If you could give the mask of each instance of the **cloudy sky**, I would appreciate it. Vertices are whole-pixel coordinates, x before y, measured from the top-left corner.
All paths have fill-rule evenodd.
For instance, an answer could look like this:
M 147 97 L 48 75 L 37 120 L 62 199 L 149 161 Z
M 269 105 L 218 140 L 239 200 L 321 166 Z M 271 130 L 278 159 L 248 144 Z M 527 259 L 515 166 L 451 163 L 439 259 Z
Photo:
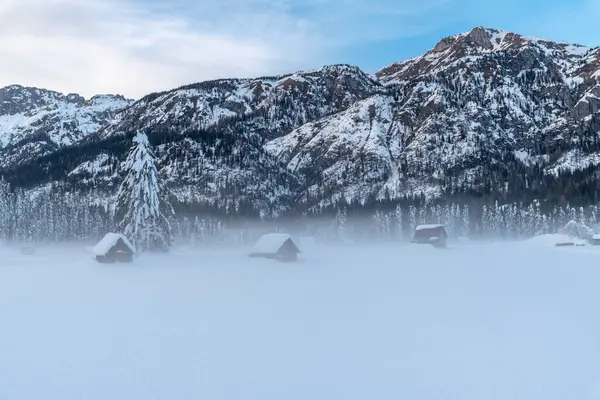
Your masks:
M 513 31 L 526 35 L 590 45 L 600 45 L 600 0 L 270 0 L 0 0 L 0 87 L 15 83 L 92 96 L 97 93 L 118 93 L 137 98 L 147 93 L 197 81 L 225 77 L 244 77 L 282 73 L 334 63 L 351 63 L 372 72 L 385 65 L 423 53 L 443 37 L 468 30 L 480 25 Z

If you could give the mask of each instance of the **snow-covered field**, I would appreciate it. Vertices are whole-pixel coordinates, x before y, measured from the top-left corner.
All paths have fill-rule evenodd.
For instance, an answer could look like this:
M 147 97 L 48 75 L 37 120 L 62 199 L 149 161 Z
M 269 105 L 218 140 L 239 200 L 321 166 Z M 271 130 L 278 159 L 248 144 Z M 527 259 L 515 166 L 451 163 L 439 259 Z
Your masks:
M 96 263 L 82 247 L 40 248 L 35 255 L 26 256 L 13 249 L 0 249 L 0 400 L 154 400 L 221 399 L 225 400 L 390 399 L 505 399 L 600 399 L 600 251 L 590 247 L 557 249 L 538 241 L 526 243 L 465 245 L 444 249 L 421 246 L 360 246 L 340 248 L 305 248 L 300 262 L 293 264 L 246 258 L 244 250 L 174 250 L 171 255 L 142 256 L 132 264 L 103 265 Z

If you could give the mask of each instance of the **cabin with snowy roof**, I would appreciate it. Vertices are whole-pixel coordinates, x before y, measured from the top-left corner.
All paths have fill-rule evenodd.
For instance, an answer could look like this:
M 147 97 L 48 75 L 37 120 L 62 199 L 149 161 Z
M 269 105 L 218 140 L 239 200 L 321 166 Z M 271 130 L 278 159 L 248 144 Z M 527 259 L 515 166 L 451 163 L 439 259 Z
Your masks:
M 115 233 L 107 233 L 101 241 L 94 247 L 92 252 L 95 256 L 97 261 L 101 263 L 128 262 L 132 262 L 135 249 L 131 243 L 124 235 Z
M 430 224 L 426 225 L 420 225 L 415 228 L 414 236 L 411 242 L 421 244 L 430 244 L 436 247 L 446 247 L 447 234 L 443 225 L 437 224 Z
M 284 261 L 297 261 L 297 255 L 300 251 L 289 234 L 277 233 L 268 233 L 261 236 L 254 246 L 250 254 L 250 257 L 259 257 Z
M 595 246 L 600 246 L 600 234 L 594 234 L 590 240 L 590 243 Z

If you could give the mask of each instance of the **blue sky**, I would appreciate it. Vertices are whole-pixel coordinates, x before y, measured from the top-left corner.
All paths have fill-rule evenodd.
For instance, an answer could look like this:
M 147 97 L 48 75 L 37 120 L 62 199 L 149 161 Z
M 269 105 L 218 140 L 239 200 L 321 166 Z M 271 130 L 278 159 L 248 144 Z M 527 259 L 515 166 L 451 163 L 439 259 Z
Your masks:
M 468 0 L 450 1 L 441 2 L 435 9 L 414 18 L 407 18 L 409 26 L 404 37 L 400 26 L 397 36 L 346 46 L 335 51 L 344 62 L 359 65 L 371 71 L 393 62 L 419 55 L 433 47 L 441 38 L 468 30 L 480 25 L 519 33 L 524 35 L 578 43 L 591 46 L 600 45 L 600 30 L 593 21 L 600 17 L 600 2 L 577 0 L 504 0 L 492 3 L 485 1 Z M 390 6 L 395 2 L 389 1 Z M 413 25 L 415 32 L 411 32 Z
M 356 64 L 370 73 L 386 65 L 421 54 L 431 48 L 445 36 L 467 31 L 481 25 L 553 40 L 575 42 L 591 46 L 600 45 L 600 0 L 504 0 L 495 2 L 476 0 L 100 0 L 0 0 L 0 86 L 14 83 L 49 88 L 64 92 L 77 92 L 89 96 L 96 93 L 122 93 L 130 97 L 139 97 L 144 94 L 202 80 L 226 77 L 248 77 L 281 73 L 333 63 Z

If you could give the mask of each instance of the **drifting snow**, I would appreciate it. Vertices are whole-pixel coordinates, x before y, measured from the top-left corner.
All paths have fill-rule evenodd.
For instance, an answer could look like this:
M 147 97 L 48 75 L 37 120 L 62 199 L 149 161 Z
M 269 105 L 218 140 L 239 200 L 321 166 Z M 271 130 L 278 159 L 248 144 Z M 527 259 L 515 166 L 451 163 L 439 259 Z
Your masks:
M 575 245 L 586 245 L 588 241 L 564 234 L 544 234 L 546 235 L 541 235 L 528 240 L 527 242 L 534 245 L 549 246 L 556 246 L 557 244 L 572 243 Z
M 127 267 L 97 264 L 85 251 L 72 248 L 39 248 L 35 256 L 23 256 L 10 249 L 0 250 L 0 398 L 7 400 L 259 399 L 263 400 L 350 399 L 443 399 L 482 400 L 523 398 L 533 400 L 596 399 L 600 394 L 600 322 L 598 312 L 599 253 L 552 249 L 525 244 L 468 245 L 440 250 L 424 246 L 386 246 L 316 249 L 294 265 L 281 265 L 247 258 L 245 249 L 222 251 L 173 251 L 170 255 L 142 256 Z

